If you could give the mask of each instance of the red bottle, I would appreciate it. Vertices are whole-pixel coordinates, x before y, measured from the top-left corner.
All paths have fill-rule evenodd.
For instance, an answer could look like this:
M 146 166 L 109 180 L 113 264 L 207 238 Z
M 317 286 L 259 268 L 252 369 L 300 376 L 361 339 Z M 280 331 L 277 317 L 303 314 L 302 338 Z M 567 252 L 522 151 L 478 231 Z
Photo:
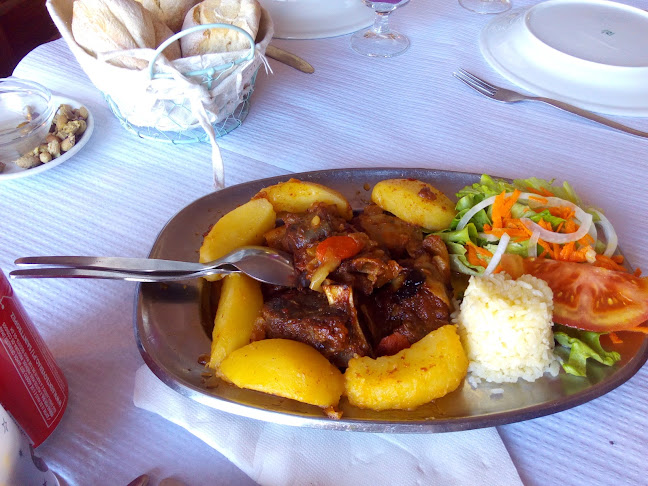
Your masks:
M 0 270 L 0 403 L 10 413 L 32 441 L 35 447 L 41 444 L 51 433 L 61 420 L 68 401 L 68 384 L 62 372 L 55 362 L 54 358 L 13 292 L 11 284 Z

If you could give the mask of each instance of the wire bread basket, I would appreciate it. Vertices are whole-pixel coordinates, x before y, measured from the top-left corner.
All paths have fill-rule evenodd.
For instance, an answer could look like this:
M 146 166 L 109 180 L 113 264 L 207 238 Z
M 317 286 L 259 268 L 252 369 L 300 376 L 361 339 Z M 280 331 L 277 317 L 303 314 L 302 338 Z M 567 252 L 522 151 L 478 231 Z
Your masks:
M 141 124 L 131 121 L 132 113 L 124 113 L 118 104 L 109 93 L 103 93 L 110 109 L 124 128 L 142 138 L 177 144 L 201 142 L 209 142 L 209 135 L 197 120 L 194 112 L 196 108 L 190 97 L 185 92 L 173 97 L 163 97 L 151 107 L 152 117 L 147 117 L 149 123 Z M 249 50 L 228 57 L 225 62 L 199 69 L 195 69 L 182 73 L 182 76 L 209 92 L 213 91 L 227 76 L 241 74 L 236 72 L 237 67 L 254 60 L 257 47 L 253 38 L 245 30 L 233 25 L 216 23 L 196 26 L 184 30 L 174 35 L 158 47 L 149 62 L 148 75 L 151 80 L 162 79 L 178 81 L 174 75 L 163 70 L 157 62 L 160 56 L 169 45 L 186 35 L 213 28 L 223 28 L 237 31 L 247 39 L 250 45 Z M 249 111 L 250 101 L 259 67 L 255 64 L 253 72 L 243 77 L 233 88 L 237 96 L 233 100 L 229 97 L 225 102 L 225 106 L 218 106 L 214 109 L 207 110 L 209 122 L 213 129 L 215 138 L 221 137 L 241 125 Z
M 250 100 L 260 67 L 264 65 L 268 68 L 265 51 L 273 35 L 273 25 L 269 13 L 262 8 L 258 33 L 256 39 L 239 27 L 227 24 L 213 24 L 197 25 L 181 31 L 169 38 L 156 49 L 136 49 L 115 51 L 93 56 L 76 43 L 71 30 L 73 0 L 47 0 L 47 7 L 54 22 L 81 66 L 92 82 L 103 94 L 110 109 L 123 127 L 140 138 L 176 144 L 211 142 L 215 184 L 218 189 L 224 186 L 223 166 L 216 139 L 225 135 L 241 125 L 250 110 Z M 167 47 L 184 36 L 212 28 L 232 29 L 242 34 L 249 42 L 249 48 L 233 52 L 213 53 L 181 58 L 169 62 L 162 53 Z M 125 56 L 144 64 L 149 69 L 129 69 L 112 64 L 110 59 Z

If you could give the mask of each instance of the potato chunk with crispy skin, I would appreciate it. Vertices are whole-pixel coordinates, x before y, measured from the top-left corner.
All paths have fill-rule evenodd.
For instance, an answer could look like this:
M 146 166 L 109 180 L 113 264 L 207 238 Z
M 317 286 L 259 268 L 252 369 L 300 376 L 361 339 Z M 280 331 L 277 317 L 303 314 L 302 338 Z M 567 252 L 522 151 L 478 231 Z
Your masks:
M 351 404 L 358 407 L 376 410 L 403 409 L 413 409 L 434 399 L 439 398 L 458 388 L 467 373 L 468 361 L 455 327 L 451 325 L 445 325 L 429 334 L 409 348 L 391 356 L 385 356 L 374 359 L 367 357 L 354 358 L 350 360 L 349 365 L 344 375 L 346 394 Z
M 336 407 L 344 390 L 344 381 L 342 373 L 314 348 L 301 342 L 284 339 L 268 339 L 253 342 L 232 352 L 220 363 L 220 376 L 239 387 L 255 390 L 326 408 Z
M 266 199 L 256 199 L 248 202 L 238 207 L 221 217 L 211 229 L 203 241 L 200 251 L 199 262 L 206 263 L 221 257 L 242 246 L 251 245 L 258 245 L 263 243 L 264 234 L 275 226 L 276 214 L 271 204 Z M 204 278 L 212 281 L 219 280 L 223 275 L 212 275 Z
M 253 199 L 264 198 L 271 202 L 276 212 L 282 211 L 300 213 L 305 212 L 313 203 L 320 202 L 332 205 L 335 205 L 340 216 L 348 220 L 352 218 L 352 209 L 349 203 L 341 193 L 318 183 L 302 181 L 291 178 L 290 180 L 263 189 L 256 194 Z
M 249 343 L 254 328 L 255 320 L 259 315 L 263 306 L 263 297 L 260 283 L 244 274 L 232 274 L 225 277 L 223 282 L 212 334 L 211 356 L 208 366 L 214 369 L 218 368 L 223 359 L 233 351 Z
M 380 181 L 374 186 L 371 197 L 372 201 L 382 209 L 391 213 L 406 222 L 420 226 L 430 231 L 439 231 L 445 229 L 449 226 L 456 214 L 455 205 L 448 197 L 430 184 L 414 179 L 391 179 Z

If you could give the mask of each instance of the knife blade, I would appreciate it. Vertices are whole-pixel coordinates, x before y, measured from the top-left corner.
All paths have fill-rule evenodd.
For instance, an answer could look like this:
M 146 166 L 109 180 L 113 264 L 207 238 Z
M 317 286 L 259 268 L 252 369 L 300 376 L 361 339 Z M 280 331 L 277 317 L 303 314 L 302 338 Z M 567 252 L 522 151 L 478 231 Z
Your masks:
M 296 55 L 270 44 L 266 48 L 265 54 L 269 57 L 283 63 L 300 71 L 309 74 L 314 73 L 314 69 L 313 66 L 303 59 Z

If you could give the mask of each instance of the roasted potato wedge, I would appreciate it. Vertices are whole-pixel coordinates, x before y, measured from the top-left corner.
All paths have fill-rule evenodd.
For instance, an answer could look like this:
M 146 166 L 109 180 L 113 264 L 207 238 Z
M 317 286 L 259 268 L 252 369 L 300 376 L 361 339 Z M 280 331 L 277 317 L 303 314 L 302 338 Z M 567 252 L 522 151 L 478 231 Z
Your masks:
M 232 274 L 224 277 L 212 334 L 212 341 L 210 359 L 208 366 L 216 370 L 223 359 L 233 351 L 245 345 L 249 344 L 255 321 L 259 315 L 263 306 L 263 297 L 260 283 L 244 274 Z
M 401 409 L 413 409 L 432 400 L 443 396 L 459 387 L 466 375 L 469 363 L 454 325 L 446 325 L 430 333 L 418 342 L 394 355 L 376 358 L 364 357 L 352 358 L 344 375 L 346 395 L 352 405 L 362 408 L 376 410 Z
M 263 234 L 275 227 L 276 214 L 271 203 L 264 199 L 256 199 L 248 202 L 238 207 L 221 217 L 211 229 L 203 241 L 199 255 L 199 262 L 204 263 L 217 259 L 242 246 L 251 245 L 258 245 L 263 243 Z M 219 280 L 222 275 L 213 275 L 204 278 L 212 281 Z
M 406 222 L 420 226 L 430 231 L 439 231 L 445 229 L 449 226 L 456 214 L 455 205 L 448 197 L 430 184 L 414 179 L 389 179 L 377 183 L 373 188 L 371 198 L 374 203 L 384 210 L 393 214 Z
M 234 351 L 221 362 L 219 376 L 239 387 L 255 390 L 326 408 L 336 407 L 344 390 L 344 381 L 342 373 L 314 348 L 301 342 L 284 339 L 268 339 L 253 342 Z
M 280 183 L 263 189 L 254 196 L 252 200 L 261 198 L 269 200 L 277 213 L 282 211 L 299 213 L 304 212 L 315 202 L 322 202 L 336 206 L 340 216 L 348 220 L 352 218 L 352 209 L 349 203 L 342 194 L 332 189 L 318 183 L 301 181 L 296 179 L 291 179 L 286 182 Z

